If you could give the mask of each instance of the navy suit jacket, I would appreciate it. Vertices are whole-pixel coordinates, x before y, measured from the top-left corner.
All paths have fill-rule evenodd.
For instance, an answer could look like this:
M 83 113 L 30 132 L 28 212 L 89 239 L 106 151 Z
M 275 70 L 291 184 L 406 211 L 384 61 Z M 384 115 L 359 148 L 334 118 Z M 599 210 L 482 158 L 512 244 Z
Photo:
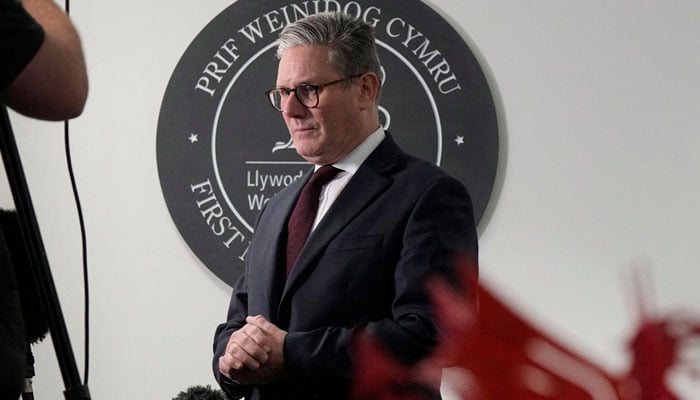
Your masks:
M 438 332 L 424 285 L 426 277 L 435 274 L 451 275 L 454 257 L 458 252 L 477 257 L 477 240 L 470 197 L 462 184 L 435 166 L 404 153 L 388 135 L 360 167 L 312 233 L 287 279 L 285 279 L 286 224 L 301 189 L 311 174 L 290 184 L 271 199 L 259 217 L 246 259 L 245 273 L 234 286 L 227 321 L 218 327 L 215 335 L 213 367 L 215 375 L 224 390 L 233 398 L 243 395 L 250 399 L 346 399 L 352 384 L 353 368 L 362 368 L 353 364 L 352 344 L 357 335 L 370 335 L 379 339 L 402 361 L 413 362 L 426 355 L 436 343 Z M 237 385 L 218 373 L 218 359 L 223 353 L 231 333 L 244 325 L 246 316 L 261 314 L 281 328 L 288 331 L 284 346 L 286 378 L 278 383 L 253 387 Z

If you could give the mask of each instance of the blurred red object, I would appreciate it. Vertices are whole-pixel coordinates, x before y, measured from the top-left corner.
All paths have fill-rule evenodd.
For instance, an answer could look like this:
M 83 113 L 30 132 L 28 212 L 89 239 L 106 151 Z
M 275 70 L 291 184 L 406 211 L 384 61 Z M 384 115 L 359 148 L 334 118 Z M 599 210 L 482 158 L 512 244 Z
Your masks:
M 700 324 L 694 324 L 687 318 L 675 318 L 667 320 L 651 320 L 643 309 L 641 325 L 631 345 L 634 359 L 630 372 L 622 377 L 613 375 L 534 326 L 501 301 L 485 287 L 470 276 L 463 276 L 463 287 L 472 289 L 458 292 L 444 281 L 434 280 L 429 283 L 429 288 L 436 310 L 443 337 L 433 355 L 420 363 L 410 366 L 401 365 L 390 357 L 377 343 L 368 340 L 358 344 L 358 365 L 354 397 L 358 400 L 422 400 L 433 399 L 439 387 L 442 369 L 446 367 L 458 368 L 464 372 L 465 380 L 454 385 L 458 395 L 462 400 L 498 400 L 502 399 L 533 400 L 563 399 L 572 400 L 677 400 L 666 384 L 666 374 L 676 362 L 680 344 L 694 337 L 700 337 Z M 474 291 L 479 301 L 474 301 Z

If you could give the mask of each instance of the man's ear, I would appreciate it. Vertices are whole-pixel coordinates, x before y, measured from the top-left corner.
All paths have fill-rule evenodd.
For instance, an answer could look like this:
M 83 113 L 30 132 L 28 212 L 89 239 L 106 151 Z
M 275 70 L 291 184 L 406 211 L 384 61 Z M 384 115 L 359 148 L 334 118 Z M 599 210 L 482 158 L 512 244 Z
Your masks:
M 375 107 L 379 91 L 380 83 L 379 77 L 375 73 L 371 72 L 367 72 L 357 79 L 359 79 L 360 94 L 359 99 L 362 109 L 366 108 Z

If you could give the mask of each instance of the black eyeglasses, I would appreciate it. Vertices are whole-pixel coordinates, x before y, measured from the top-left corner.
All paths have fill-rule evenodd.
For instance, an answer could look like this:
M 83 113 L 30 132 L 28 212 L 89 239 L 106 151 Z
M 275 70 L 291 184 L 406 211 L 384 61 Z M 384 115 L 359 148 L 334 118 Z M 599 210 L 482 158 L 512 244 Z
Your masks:
M 265 92 L 272 107 L 279 111 L 282 111 L 282 103 L 287 100 L 292 92 L 294 92 L 297 99 L 301 105 L 307 108 L 313 108 L 318 106 L 319 100 L 319 93 L 323 88 L 359 77 L 364 74 L 359 74 L 354 76 L 344 78 L 317 85 L 307 84 L 302 84 L 292 89 L 284 88 L 277 88 L 271 89 Z

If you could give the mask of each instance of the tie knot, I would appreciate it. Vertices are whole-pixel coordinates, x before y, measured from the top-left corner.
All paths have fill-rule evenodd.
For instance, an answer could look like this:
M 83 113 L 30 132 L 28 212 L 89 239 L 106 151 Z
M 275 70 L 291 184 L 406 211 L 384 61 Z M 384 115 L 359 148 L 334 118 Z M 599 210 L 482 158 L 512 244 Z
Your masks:
M 324 165 L 314 172 L 307 185 L 312 185 L 320 187 L 326 184 L 332 180 L 341 170 L 330 165 Z

